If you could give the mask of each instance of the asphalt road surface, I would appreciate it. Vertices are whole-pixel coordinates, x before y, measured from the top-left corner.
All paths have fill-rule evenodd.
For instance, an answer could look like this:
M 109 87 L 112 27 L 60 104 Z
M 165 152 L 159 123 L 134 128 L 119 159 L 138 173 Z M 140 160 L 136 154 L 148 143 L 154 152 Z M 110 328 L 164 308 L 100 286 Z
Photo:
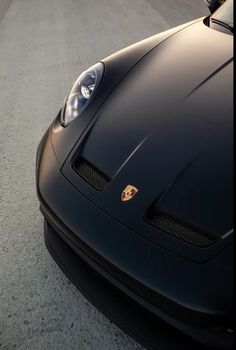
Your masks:
M 118 350 L 141 349 L 139 345 L 108 320 L 88 302 L 63 274 L 49 255 L 45 247 L 43 237 L 43 219 L 38 209 L 34 179 L 35 155 L 38 142 L 49 124 L 56 115 L 72 83 L 81 71 L 111 53 L 130 44 L 161 31 L 208 13 L 202 0 L 36 0 L 0 0 L 0 349 L 64 349 L 106 349 Z

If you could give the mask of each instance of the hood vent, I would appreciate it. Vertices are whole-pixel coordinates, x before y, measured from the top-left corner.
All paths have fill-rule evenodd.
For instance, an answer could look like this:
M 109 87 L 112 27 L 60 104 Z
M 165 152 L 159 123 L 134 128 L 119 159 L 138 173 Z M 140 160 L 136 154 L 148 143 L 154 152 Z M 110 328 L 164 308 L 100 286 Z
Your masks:
M 75 161 L 73 165 L 74 170 L 90 185 L 96 189 L 98 191 L 103 191 L 109 183 L 110 182 L 110 178 L 103 173 L 88 161 L 81 157 Z
M 146 222 L 150 224 L 160 230 L 171 235 L 180 240 L 195 246 L 204 248 L 209 246 L 215 243 L 219 239 L 211 234 L 207 233 L 196 227 L 188 223 L 185 223 L 180 220 L 169 215 L 156 209 L 150 209 L 146 214 L 144 218 Z

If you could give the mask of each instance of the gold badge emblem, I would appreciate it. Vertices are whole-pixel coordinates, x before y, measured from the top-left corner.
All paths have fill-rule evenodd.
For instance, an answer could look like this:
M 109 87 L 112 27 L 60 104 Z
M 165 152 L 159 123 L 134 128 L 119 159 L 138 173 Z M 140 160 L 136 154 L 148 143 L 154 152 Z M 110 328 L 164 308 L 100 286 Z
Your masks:
M 122 190 L 121 196 L 121 200 L 123 201 L 127 201 L 131 199 L 137 194 L 138 190 L 135 186 L 131 185 L 127 185 L 123 191 Z

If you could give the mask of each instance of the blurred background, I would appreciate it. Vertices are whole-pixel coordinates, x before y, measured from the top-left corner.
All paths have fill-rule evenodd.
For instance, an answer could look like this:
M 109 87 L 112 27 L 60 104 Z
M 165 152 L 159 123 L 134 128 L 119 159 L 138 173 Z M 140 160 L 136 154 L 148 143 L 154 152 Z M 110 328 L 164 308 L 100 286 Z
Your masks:
M 57 114 L 73 82 L 81 71 L 108 55 L 128 45 L 174 26 L 208 14 L 204 0 L 0 0 L 0 349 L 114 349 L 143 349 L 137 343 L 126 335 L 94 308 L 67 279 L 52 260 L 45 247 L 43 237 L 43 220 L 38 208 L 38 203 L 35 191 L 34 176 L 35 156 L 37 145 L 46 129 Z

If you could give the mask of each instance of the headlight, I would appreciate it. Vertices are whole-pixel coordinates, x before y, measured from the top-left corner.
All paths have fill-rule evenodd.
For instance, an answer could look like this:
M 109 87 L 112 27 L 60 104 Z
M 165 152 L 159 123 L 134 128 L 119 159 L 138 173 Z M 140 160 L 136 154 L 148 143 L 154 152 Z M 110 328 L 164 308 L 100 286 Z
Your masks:
M 82 73 L 78 78 L 74 84 L 67 99 L 66 100 L 61 112 L 61 124 L 66 127 L 70 122 L 81 114 L 81 113 L 89 103 L 95 91 L 99 85 L 103 74 L 104 69 L 103 64 L 99 62 L 87 70 Z

